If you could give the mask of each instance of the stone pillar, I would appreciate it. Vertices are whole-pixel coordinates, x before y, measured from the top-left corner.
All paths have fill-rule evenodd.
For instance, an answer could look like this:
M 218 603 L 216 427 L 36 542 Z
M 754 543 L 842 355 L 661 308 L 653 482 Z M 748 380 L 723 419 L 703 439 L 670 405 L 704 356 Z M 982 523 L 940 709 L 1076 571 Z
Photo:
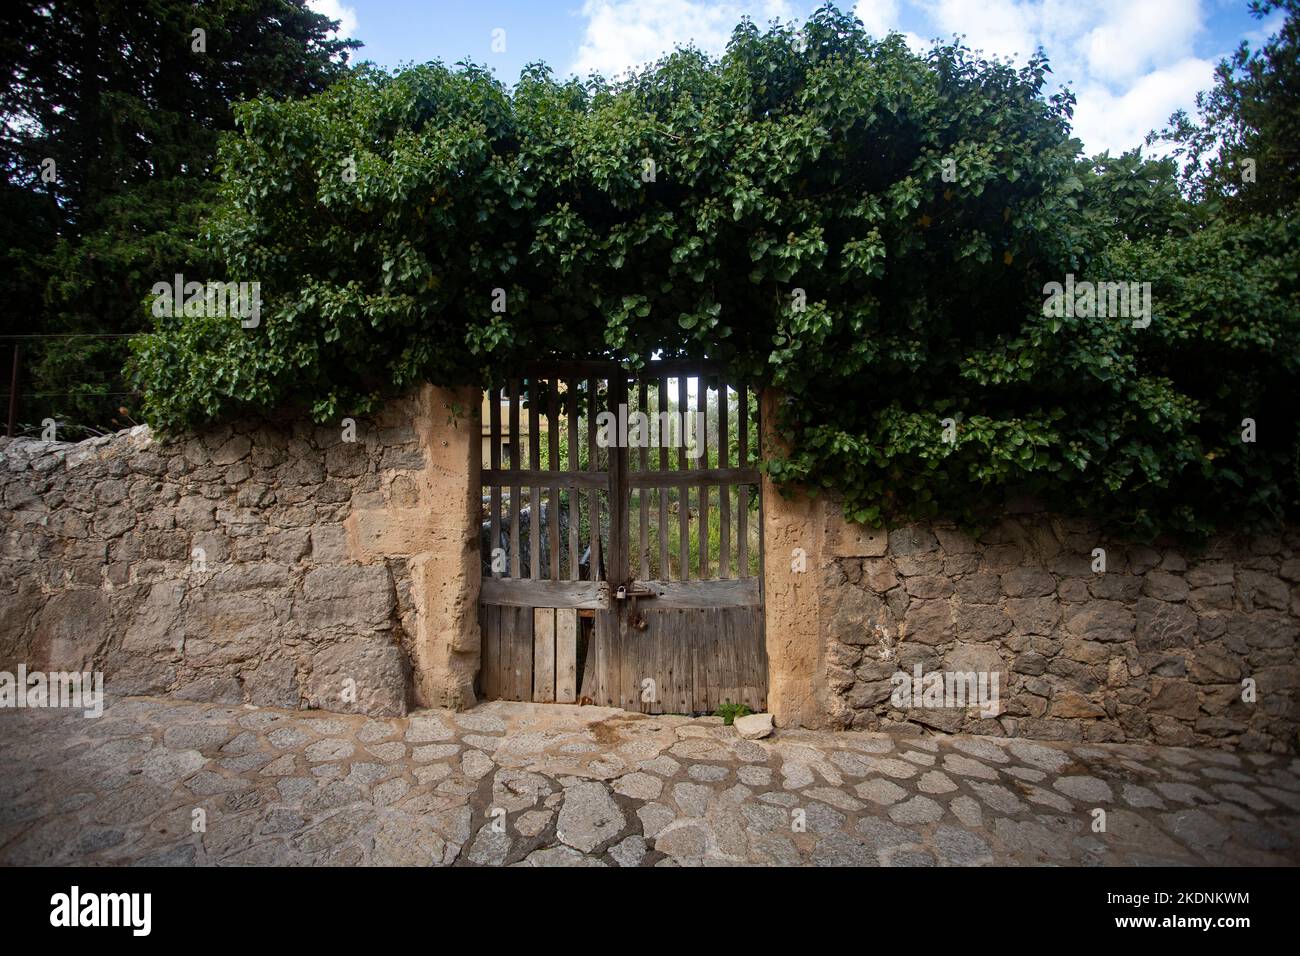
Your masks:
M 408 400 L 404 411 L 417 435 L 423 458 L 422 470 L 390 469 L 383 474 L 384 485 L 414 486 L 414 494 L 386 495 L 386 507 L 354 511 L 345 522 L 352 558 L 366 564 L 400 556 L 407 561 L 411 577 L 411 601 L 415 609 L 410 644 L 414 704 L 418 706 L 464 708 L 476 703 L 473 686 L 481 655 L 477 609 L 481 575 L 478 550 L 481 452 L 480 393 L 474 388 L 437 388 L 425 385 Z
M 820 582 L 823 542 L 822 503 L 798 488 L 787 488 L 785 497 L 765 474 L 762 480 L 763 508 L 763 558 L 765 637 L 768 660 L 768 708 L 779 727 L 818 728 L 826 723 L 825 645 L 821 638 Z M 762 446 L 764 458 L 788 447 L 776 429 L 778 395 L 769 388 L 761 396 Z

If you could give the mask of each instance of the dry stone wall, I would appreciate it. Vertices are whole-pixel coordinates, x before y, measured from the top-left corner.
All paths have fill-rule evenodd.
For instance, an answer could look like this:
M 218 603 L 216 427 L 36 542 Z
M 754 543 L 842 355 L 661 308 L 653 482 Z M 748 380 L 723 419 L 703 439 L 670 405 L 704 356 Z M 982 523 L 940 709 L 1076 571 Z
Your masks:
M 103 670 L 109 694 L 168 694 L 188 699 L 400 715 L 412 704 L 471 705 L 478 658 L 476 512 L 469 490 L 479 451 L 476 397 L 427 388 L 355 424 L 355 441 L 345 441 L 343 431 L 289 419 L 220 427 L 172 441 L 158 441 L 144 427 L 76 444 L 0 439 L 0 670 Z M 429 569 L 436 565 L 439 579 L 430 587 Z
M 917 525 L 876 533 L 845 522 L 835 501 L 820 505 L 820 528 L 808 528 L 816 559 L 806 570 L 820 610 L 817 636 L 825 678 L 824 712 L 830 726 L 919 732 L 932 730 L 1082 741 L 1147 741 L 1175 745 L 1211 745 L 1287 753 L 1297 748 L 1299 669 L 1296 643 L 1300 628 L 1300 534 L 1216 540 L 1198 554 L 1172 546 L 1144 547 L 1109 540 L 1091 523 L 1032 513 L 1010 515 L 977 540 L 945 525 Z M 916 664 L 925 672 L 998 673 L 1001 700 L 998 708 L 896 706 L 894 674 L 915 674 Z M 1094 570 L 1097 548 L 1104 550 L 1105 571 Z

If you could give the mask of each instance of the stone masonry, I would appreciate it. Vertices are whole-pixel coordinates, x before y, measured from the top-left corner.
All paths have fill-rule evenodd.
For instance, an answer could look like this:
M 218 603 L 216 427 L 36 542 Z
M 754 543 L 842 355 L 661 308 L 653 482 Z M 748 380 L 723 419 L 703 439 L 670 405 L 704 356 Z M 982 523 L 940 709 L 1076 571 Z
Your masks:
M 1300 532 L 1271 537 L 1218 539 L 1197 554 L 1173 546 L 1143 547 L 1110 540 L 1093 524 L 1037 513 L 1010 514 L 977 540 L 941 523 L 874 532 L 843 520 L 838 502 L 822 498 L 815 504 L 796 498 L 769 502 L 765 528 L 781 528 L 794 513 L 800 520 L 776 537 L 786 549 L 803 547 L 807 567 L 792 571 L 789 553 L 767 552 L 768 603 L 797 601 L 803 615 L 800 654 L 815 664 L 817 697 L 796 715 L 802 725 L 911 733 L 936 731 L 1088 742 L 1148 741 L 1168 745 L 1205 745 L 1284 753 L 1296 749 L 1300 672 L 1295 645 L 1300 628 Z M 891 676 L 920 664 L 925 671 L 998 673 L 1001 706 L 987 715 L 978 708 L 894 707 Z M 1105 572 L 1093 571 L 1096 548 L 1105 550 Z M 787 640 L 769 632 L 767 644 Z
M 402 716 L 410 705 L 471 706 L 478 662 L 476 508 L 469 490 L 477 481 L 478 422 L 475 395 L 425 388 L 368 419 L 355 420 L 355 441 L 345 441 L 342 427 L 317 427 L 301 418 L 222 426 L 170 441 L 158 441 L 144 427 L 76 444 L 0 439 L 0 668 L 4 670 L 101 670 L 112 694 L 165 694 L 192 700 Z

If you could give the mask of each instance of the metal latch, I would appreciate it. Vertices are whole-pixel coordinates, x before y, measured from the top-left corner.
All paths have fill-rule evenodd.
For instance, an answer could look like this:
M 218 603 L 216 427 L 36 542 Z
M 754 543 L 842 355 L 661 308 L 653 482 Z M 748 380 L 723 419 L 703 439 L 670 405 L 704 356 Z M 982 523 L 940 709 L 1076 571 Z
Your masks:
M 657 592 L 649 588 L 621 585 L 616 588 L 614 596 L 616 600 L 629 600 L 627 622 L 629 627 L 639 631 L 645 631 L 648 626 L 645 616 L 637 611 L 636 603 L 638 598 L 653 598 L 657 596 Z

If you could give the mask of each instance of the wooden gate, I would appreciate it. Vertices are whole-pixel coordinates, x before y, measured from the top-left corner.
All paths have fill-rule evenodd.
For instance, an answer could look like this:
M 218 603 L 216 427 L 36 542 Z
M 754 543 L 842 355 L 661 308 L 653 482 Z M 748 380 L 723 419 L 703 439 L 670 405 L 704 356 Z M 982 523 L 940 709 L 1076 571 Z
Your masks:
M 651 362 L 640 376 L 609 362 L 555 363 L 528 369 L 525 378 L 489 395 L 485 421 L 481 689 L 486 698 L 568 702 L 578 700 L 652 713 L 709 713 L 727 702 L 765 709 L 767 680 L 761 592 L 761 499 L 756 454 L 759 431 L 756 403 L 746 387 L 731 387 L 721 369 L 704 362 Z

